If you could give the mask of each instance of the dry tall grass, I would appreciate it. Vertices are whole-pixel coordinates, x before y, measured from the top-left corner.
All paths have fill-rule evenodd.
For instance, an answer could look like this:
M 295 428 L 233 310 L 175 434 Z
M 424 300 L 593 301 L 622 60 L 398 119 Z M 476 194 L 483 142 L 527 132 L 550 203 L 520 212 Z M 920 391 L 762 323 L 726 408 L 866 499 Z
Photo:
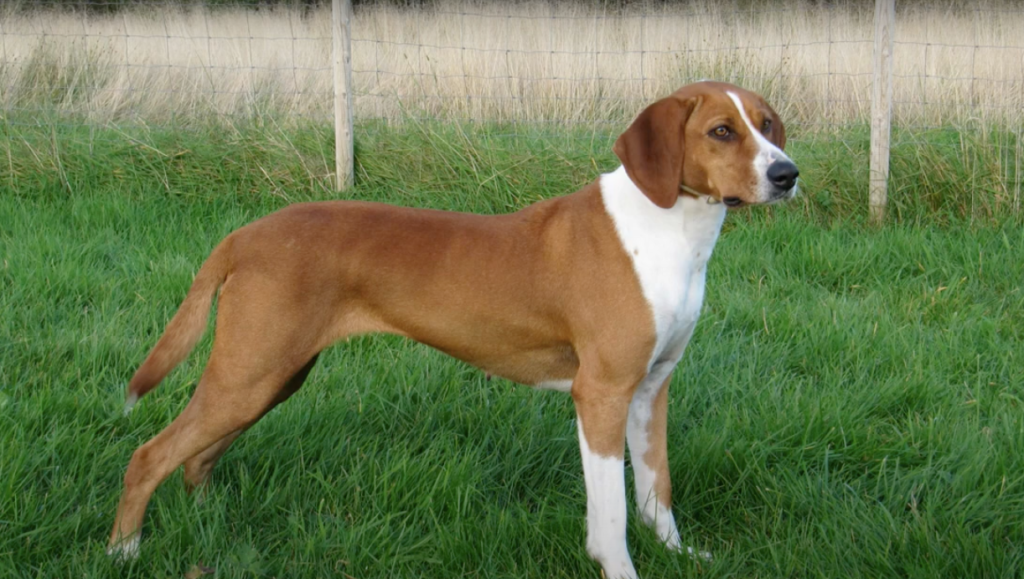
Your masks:
M 352 24 L 356 118 L 399 118 L 405 115 L 458 119 L 579 123 L 625 120 L 643 103 L 695 78 L 733 80 L 768 95 L 790 122 L 807 131 L 862 121 L 869 111 L 872 24 L 870 11 L 844 5 L 787 0 L 747 10 L 707 0 L 610 12 L 582 3 L 510 3 L 450 0 L 425 11 L 370 6 L 356 11 Z M 186 123 L 212 115 L 270 113 L 286 118 L 331 117 L 330 12 L 319 11 L 306 16 L 292 10 L 189 10 L 168 6 L 104 16 L 62 12 L 0 13 L 0 103 L 7 112 L 59 109 L 87 115 L 96 122 L 136 119 L 151 123 Z M 916 8 L 898 13 L 895 77 L 896 123 L 916 126 L 980 121 L 1021 124 L 1024 107 L 1024 10 L 1006 0 L 984 0 L 959 10 Z

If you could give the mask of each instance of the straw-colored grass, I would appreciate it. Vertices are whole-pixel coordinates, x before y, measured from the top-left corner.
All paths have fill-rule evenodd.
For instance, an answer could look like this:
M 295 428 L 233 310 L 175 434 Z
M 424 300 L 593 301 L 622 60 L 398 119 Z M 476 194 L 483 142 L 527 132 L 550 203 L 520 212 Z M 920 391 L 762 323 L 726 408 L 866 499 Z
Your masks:
M 639 105 L 690 80 L 708 77 L 734 81 L 769 95 L 790 123 L 807 131 L 864 121 L 870 109 L 872 26 L 870 9 L 838 3 L 718 3 L 702 0 L 682 5 L 668 3 L 613 11 L 582 3 L 481 3 L 447 0 L 423 11 L 380 6 L 358 8 L 351 23 L 356 118 L 417 116 L 494 121 L 587 122 L 620 121 L 634 114 Z M 332 79 L 329 11 L 217 9 L 212 11 L 165 6 L 106 15 L 12 10 L 0 15 L 0 84 L 4 111 L 60 110 L 84 114 L 98 121 L 190 122 L 210 115 L 271 113 L 285 117 L 330 118 Z M 987 0 L 962 8 L 909 8 L 898 13 L 895 59 L 896 122 L 915 126 L 986 121 L 1020 124 L 1024 107 L 1024 10 L 1004 0 Z

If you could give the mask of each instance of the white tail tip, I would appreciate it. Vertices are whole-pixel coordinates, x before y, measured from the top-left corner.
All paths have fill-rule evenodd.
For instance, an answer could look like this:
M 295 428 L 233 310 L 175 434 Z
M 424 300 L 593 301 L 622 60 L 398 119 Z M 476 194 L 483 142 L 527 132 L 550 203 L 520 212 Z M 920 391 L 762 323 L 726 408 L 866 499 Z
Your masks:
M 126 396 L 126 400 L 124 408 L 123 413 L 126 417 L 131 411 L 138 400 L 138 395 L 134 393 L 130 393 Z

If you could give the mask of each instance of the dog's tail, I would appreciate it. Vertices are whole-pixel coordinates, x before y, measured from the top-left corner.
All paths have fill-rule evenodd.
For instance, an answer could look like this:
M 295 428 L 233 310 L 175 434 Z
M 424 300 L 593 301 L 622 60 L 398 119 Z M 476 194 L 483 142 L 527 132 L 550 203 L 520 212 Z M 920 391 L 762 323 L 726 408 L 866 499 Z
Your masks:
M 125 414 L 129 413 L 137 400 L 158 385 L 165 376 L 189 354 L 205 331 L 214 294 L 226 279 L 229 268 L 230 238 L 217 246 L 195 276 L 193 283 L 180 307 L 169 323 L 160 339 L 130 380 L 126 393 Z

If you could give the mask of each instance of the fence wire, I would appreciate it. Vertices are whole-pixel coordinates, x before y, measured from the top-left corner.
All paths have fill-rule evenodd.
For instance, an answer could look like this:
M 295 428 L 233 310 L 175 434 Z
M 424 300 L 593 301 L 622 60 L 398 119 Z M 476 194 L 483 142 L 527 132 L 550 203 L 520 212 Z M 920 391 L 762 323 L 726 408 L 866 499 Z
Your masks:
M 19 10 L 10 9 L 0 17 L 0 83 L 4 90 L 2 102 L 5 112 L 16 122 L 32 122 L 34 117 L 59 113 L 88 123 L 143 124 L 185 127 L 219 117 L 269 114 L 329 121 L 333 89 L 331 84 L 329 19 L 305 17 L 300 10 L 254 10 L 228 6 L 212 10 L 160 2 L 107 11 L 105 3 L 38 0 Z
M 684 84 L 704 77 L 731 81 L 765 95 L 780 112 L 795 139 L 824 134 L 839 139 L 866 126 L 870 109 L 873 33 L 871 4 L 786 0 L 774 3 L 692 1 L 646 3 L 518 2 L 441 0 L 417 4 L 358 3 L 351 22 L 354 119 L 396 122 L 411 119 L 508 124 L 512 126 L 581 127 L 618 132 L 642 106 Z M 0 106 L 7 123 L 34 123 L 56 116 L 81 125 L 154 126 L 182 129 L 219 119 L 271 117 L 280 122 L 332 122 L 330 7 L 314 2 L 284 4 L 164 2 L 34 0 L 0 6 Z M 1019 201 L 1022 123 L 1024 110 L 1024 8 L 1007 0 L 992 0 L 975 3 L 898 3 L 894 69 L 893 147 L 914 146 L 924 139 L 943 143 L 942 131 L 967 128 L 989 135 L 982 145 L 1000 149 L 1002 186 Z

